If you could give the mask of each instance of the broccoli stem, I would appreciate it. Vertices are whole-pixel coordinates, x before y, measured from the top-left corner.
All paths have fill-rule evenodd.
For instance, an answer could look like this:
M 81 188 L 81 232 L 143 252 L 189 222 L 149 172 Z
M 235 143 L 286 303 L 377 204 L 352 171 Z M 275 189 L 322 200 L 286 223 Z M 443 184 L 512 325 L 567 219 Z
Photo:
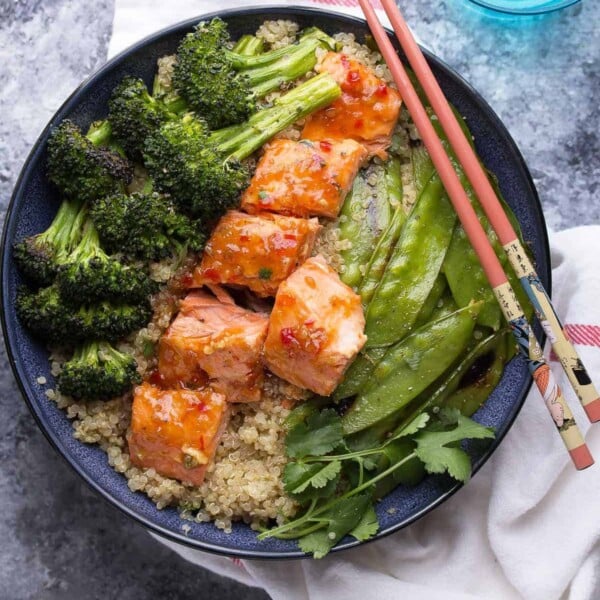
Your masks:
M 93 258 L 97 258 L 103 261 L 108 261 L 109 257 L 101 247 L 98 233 L 92 221 L 88 219 L 85 223 L 82 236 L 79 243 L 69 256 L 69 261 L 73 263 L 87 262 Z M 87 217 L 87 211 L 81 211 L 86 213 Z
M 261 98 L 286 83 L 297 79 L 312 69 L 316 63 L 316 49 L 321 45 L 320 41 L 314 38 L 309 38 L 295 45 L 268 53 L 252 56 L 239 56 L 236 63 L 244 62 L 245 66 L 240 68 L 240 75 L 248 78 L 252 93 L 256 98 Z M 266 62 L 264 57 L 275 53 L 282 54 L 277 60 Z
M 262 38 L 247 34 L 240 38 L 233 48 L 231 52 L 244 56 L 251 56 L 259 54 L 263 52 L 264 45 L 264 41 Z
M 107 120 L 102 121 L 93 122 L 85 136 L 91 141 L 94 146 L 100 146 L 107 145 L 111 141 L 112 135 L 112 128 L 110 124 Z
M 248 157 L 272 137 L 298 120 L 336 100 L 342 94 L 339 86 L 329 74 L 323 73 L 298 86 L 275 101 L 274 106 L 257 112 L 243 125 L 226 128 L 228 134 L 218 131 L 211 134 L 210 140 L 217 145 L 218 150 L 229 159 L 242 160 Z

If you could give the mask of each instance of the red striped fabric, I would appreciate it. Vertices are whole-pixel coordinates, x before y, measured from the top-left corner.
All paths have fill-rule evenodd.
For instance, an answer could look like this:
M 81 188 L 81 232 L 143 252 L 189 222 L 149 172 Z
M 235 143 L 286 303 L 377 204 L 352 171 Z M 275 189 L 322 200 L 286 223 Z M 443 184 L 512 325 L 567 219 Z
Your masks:
M 324 4 L 330 6 L 353 7 L 359 6 L 357 0 L 311 0 L 316 4 Z M 379 0 L 370 0 L 373 7 L 377 9 L 382 9 L 382 6 Z
M 600 326 L 596 325 L 572 324 L 568 324 L 564 326 L 564 331 L 567 337 L 573 344 L 587 346 L 600 347 Z M 553 351 L 550 354 L 550 359 L 554 361 L 558 360 Z

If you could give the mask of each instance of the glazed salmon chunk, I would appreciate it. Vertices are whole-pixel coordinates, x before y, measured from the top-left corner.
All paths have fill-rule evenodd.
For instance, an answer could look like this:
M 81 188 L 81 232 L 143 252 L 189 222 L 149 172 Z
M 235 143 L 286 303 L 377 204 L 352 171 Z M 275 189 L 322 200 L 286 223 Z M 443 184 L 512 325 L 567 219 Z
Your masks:
M 247 402 L 260 400 L 263 377 L 261 353 L 267 330 L 268 320 L 266 315 L 253 312 L 238 306 L 221 291 L 218 299 L 203 290 L 194 290 L 182 302 L 180 311 L 160 340 L 158 354 L 158 371 L 162 382 L 168 387 L 205 385 L 208 381 L 216 389 L 225 394 L 229 402 Z
M 330 395 L 343 377 L 344 372 L 366 341 L 364 330 L 365 323 L 360 297 L 341 281 L 336 273 L 320 255 L 308 260 L 280 286 L 270 318 L 267 337 L 264 348 L 265 363 L 272 372 L 291 383 L 324 396 Z
M 311 254 L 317 233 L 321 228 L 317 219 L 302 219 L 266 213 L 258 215 L 250 215 L 236 211 L 229 211 L 218 223 L 205 247 L 201 263 L 195 270 L 192 277 L 191 288 L 214 283 L 247 287 L 261 297 L 274 296 L 281 282 L 287 278 Z
M 256 171 L 249 186 L 242 196 L 242 208 L 250 213 L 268 211 L 300 217 L 319 216 L 332 218 L 336 217 L 359 169 L 367 157 L 367 152 L 363 145 L 351 139 L 332 141 L 316 137 L 322 141 L 278 139 L 268 144 L 257 166 Z
M 342 88 L 342 96 L 330 105 L 314 113 L 308 118 L 301 137 L 312 139 L 334 138 L 339 139 L 352 138 L 364 144 L 368 149 L 370 154 L 385 159 L 386 149 L 390 146 L 392 134 L 397 122 L 401 105 L 401 99 L 398 91 L 390 87 L 371 70 L 358 61 L 343 54 L 328 52 L 320 61 L 316 67 L 317 71 L 330 73 Z
M 130 454 L 133 465 L 143 468 L 153 468 L 161 475 L 199 486 L 204 478 L 206 470 L 213 457 L 222 434 L 227 426 L 229 411 L 225 396 L 209 388 L 199 390 L 179 389 L 162 389 L 149 383 L 144 383 L 135 389 L 132 411 L 132 420 L 128 440 Z

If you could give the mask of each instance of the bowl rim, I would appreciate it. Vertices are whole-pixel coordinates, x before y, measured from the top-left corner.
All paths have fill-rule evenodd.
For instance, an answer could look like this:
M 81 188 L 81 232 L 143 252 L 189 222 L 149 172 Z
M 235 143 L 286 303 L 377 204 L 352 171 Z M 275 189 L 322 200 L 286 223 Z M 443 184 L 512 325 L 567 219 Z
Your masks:
M 298 550 L 281 552 L 239 549 L 233 549 L 193 538 L 162 526 L 125 505 L 97 483 L 94 477 L 88 474 L 79 463 L 68 456 L 59 437 L 45 422 L 35 400 L 29 397 L 24 381 L 28 378 L 19 363 L 18 354 L 11 338 L 12 331 L 6 318 L 9 292 L 6 273 L 11 253 L 7 246 L 7 240 L 14 227 L 12 216 L 24 182 L 28 177 L 36 156 L 59 115 L 76 103 L 83 90 L 116 66 L 130 54 L 171 34 L 191 28 L 200 21 L 217 17 L 227 17 L 262 14 L 268 20 L 270 12 L 285 13 L 291 18 L 297 15 L 312 15 L 316 18 L 334 16 L 351 24 L 369 29 L 364 18 L 324 9 L 283 5 L 243 7 L 205 13 L 168 26 L 145 37 L 120 52 L 102 65 L 81 82 L 59 107 L 37 138 L 23 165 L 15 184 L 6 212 L 0 244 L 0 307 L 0 320 L 9 363 L 21 395 L 40 429 L 53 448 L 72 469 L 105 501 L 138 524 L 158 536 L 194 549 L 229 557 L 234 556 L 247 559 L 267 559 L 276 560 L 310 558 L 310 555 Z M 551 290 L 550 250 L 546 225 L 539 196 L 524 158 L 512 137 L 498 116 L 481 95 L 461 75 L 427 49 L 422 49 L 428 61 L 443 71 L 469 94 L 504 141 L 530 190 L 539 227 L 539 241 L 547 262 L 547 273 L 543 273 L 548 282 L 547 290 Z M 337 545 L 331 552 L 337 552 L 369 543 L 387 536 L 413 523 L 443 503 L 463 487 L 463 483 L 455 482 L 452 486 L 420 511 L 381 530 L 372 538 L 366 541 L 353 540 Z M 530 379 L 522 388 L 520 396 L 505 419 L 504 425 L 483 455 L 473 465 L 472 475 L 476 474 L 492 455 L 512 426 L 525 401 L 532 384 Z M 390 28 L 385 28 L 390 37 L 394 37 Z

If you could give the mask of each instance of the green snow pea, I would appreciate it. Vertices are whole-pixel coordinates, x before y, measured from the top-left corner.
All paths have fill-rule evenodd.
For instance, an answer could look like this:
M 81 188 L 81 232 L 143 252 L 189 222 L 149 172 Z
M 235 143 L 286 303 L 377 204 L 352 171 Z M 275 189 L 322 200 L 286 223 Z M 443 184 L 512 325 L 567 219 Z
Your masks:
M 506 339 L 513 337 L 507 328 L 494 332 L 478 341 L 472 342 L 470 350 L 464 355 L 439 378 L 413 401 L 397 423 L 395 431 L 399 431 L 421 413 L 443 405 L 447 399 L 457 391 L 465 379 L 467 374 L 475 364 L 489 354 L 502 355 L 502 369 L 506 360 L 507 355 L 506 348 Z
M 390 348 L 374 370 L 371 378 L 342 419 L 344 434 L 349 435 L 365 429 L 389 417 L 403 408 L 433 382 L 460 356 L 471 340 L 478 312 L 481 308 L 481 303 L 476 303 L 438 320 L 425 325 L 402 341 Z
M 368 381 L 372 373 L 387 351 L 388 347 L 376 347 L 366 349 L 357 356 L 346 372 L 344 378 L 333 393 L 333 400 L 338 401 L 357 394 Z M 430 320 L 436 320 L 456 310 L 456 306 L 451 296 L 443 297 L 446 290 L 446 284 L 444 276 L 440 275 L 436 280 L 428 297 L 423 305 L 415 323 L 415 327 L 419 327 Z
M 368 338 L 366 347 L 387 346 L 401 339 L 413 329 L 415 321 L 439 273 L 454 230 L 456 215 L 444 191 L 439 177 L 435 175 L 429 182 L 403 227 L 386 269 L 367 309 L 365 332 Z
M 375 165 L 357 176 L 350 192 L 347 196 L 341 210 L 339 228 L 341 241 L 349 241 L 349 247 L 340 252 L 344 267 L 341 277 L 342 281 L 357 290 L 363 278 L 362 270 L 367 265 L 377 241 L 389 225 L 396 207 L 401 203 L 402 189 L 400 174 L 400 161 L 396 158 L 390 158 L 385 165 Z
M 491 361 L 486 368 L 482 370 L 477 370 L 471 381 L 466 382 L 465 379 L 469 378 L 470 373 L 468 371 L 461 381 L 458 389 L 443 402 L 443 406 L 458 408 L 463 415 L 470 417 L 482 406 L 499 382 L 502 376 L 506 360 L 504 344 L 497 344 L 493 353 L 489 353 L 486 357 Z

